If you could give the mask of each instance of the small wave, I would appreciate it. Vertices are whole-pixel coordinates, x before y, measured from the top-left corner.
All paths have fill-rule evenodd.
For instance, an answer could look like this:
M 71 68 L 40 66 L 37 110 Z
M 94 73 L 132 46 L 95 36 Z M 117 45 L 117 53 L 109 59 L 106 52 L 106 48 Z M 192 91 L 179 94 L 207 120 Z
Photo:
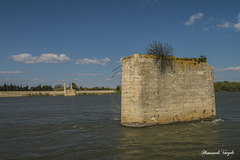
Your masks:
M 191 125 L 196 126 L 194 127 L 199 127 L 197 124 L 191 123 Z
M 114 117 L 113 120 L 118 120 L 116 121 L 120 120 L 120 118 Z
M 184 128 L 187 130 L 193 130 L 190 128 Z
M 224 122 L 224 120 L 222 119 L 217 119 L 213 120 L 213 123 Z
M 215 119 L 211 121 L 201 121 L 201 123 L 212 123 L 217 124 L 221 122 L 224 122 L 224 120 L 219 118 L 220 119 Z
M 74 125 L 73 128 L 77 128 L 78 126 L 79 125 Z
M 211 131 L 214 133 L 221 132 L 225 130 L 214 130 L 216 131 Z

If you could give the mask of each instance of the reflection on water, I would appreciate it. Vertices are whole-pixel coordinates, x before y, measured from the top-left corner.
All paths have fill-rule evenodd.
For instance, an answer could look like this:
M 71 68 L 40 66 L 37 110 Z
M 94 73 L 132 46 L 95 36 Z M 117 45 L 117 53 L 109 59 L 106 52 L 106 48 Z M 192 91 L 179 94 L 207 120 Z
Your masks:
M 116 116 L 117 110 L 110 105 L 116 103 L 120 105 L 120 96 L 115 95 L 97 96 L 55 97 L 36 97 L 14 98 L 0 98 L 0 159 L 19 159 L 23 160 L 34 159 L 64 159 L 139 159 L 155 159 L 157 160 L 186 159 L 190 160 L 195 159 L 213 160 L 211 159 L 240 159 L 240 97 L 240 93 L 216 93 L 216 100 L 218 119 L 211 121 L 206 121 L 190 123 L 165 125 L 154 126 L 145 128 L 129 128 L 120 126 L 120 120 Z M 234 155 L 200 155 L 203 150 L 211 152 L 216 152 L 220 150 L 234 151 Z
M 128 157 L 130 159 L 142 159 L 140 158 L 149 159 L 197 159 L 201 158 L 201 151 L 204 149 L 210 149 L 215 148 L 214 143 L 215 145 L 218 136 L 216 131 L 215 133 L 216 126 L 221 122 L 212 121 L 210 122 L 200 122 L 180 124 L 172 125 L 168 125 L 158 126 L 146 128 L 122 128 L 121 131 L 120 145 L 125 152 L 123 159 Z

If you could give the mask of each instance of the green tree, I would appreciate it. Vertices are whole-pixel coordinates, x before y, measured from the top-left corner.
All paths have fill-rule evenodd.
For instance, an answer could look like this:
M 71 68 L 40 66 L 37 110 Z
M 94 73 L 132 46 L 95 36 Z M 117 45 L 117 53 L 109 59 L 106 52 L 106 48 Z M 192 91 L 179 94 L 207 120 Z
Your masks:
M 63 88 L 63 85 L 62 84 L 59 84 L 55 85 L 54 89 Z
M 81 85 L 79 88 L 80 91 L 84 90 L 84 89 Z
M 116 94 L 121 94 L 121 85 L 117 85 L 116 89 L 114 90 L 116 90 Z
M 240 90 L 240 82 L 231 82 L 225 81 L 223 82 L 215 82 L 214 85 L 215 92 L 225 92 L 223 91 L 227 92 L 229 91 L 232 92 L 239 92 Z
M 78 86 L 74 83 L 72 83 L 72 88 L 78 90 Z

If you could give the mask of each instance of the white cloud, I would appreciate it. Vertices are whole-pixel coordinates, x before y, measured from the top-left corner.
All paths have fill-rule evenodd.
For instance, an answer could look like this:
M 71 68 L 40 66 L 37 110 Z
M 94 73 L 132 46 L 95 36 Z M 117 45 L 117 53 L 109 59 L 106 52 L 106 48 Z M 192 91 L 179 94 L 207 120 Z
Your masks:
M 38 78 L 35 78 L 31 79 L 31 81 L 39 83 L 45 82 L 43 80 L 37 77 Z
M 20 74 L 25 72 L 19 71 L 0 71 L 0 74 Z
M 75 73 L 71 74 L 71 76 L 85 76 L 87 74 L 81 73 Z
M 237 21 L 239 21 L 235 24 L 234 25 L 234 29 L 235 27 L 236 31 L 240 31 L 240 12 L 238 16 L 237 17 Z
M 238 22 L 240 22 L 240 12 L 237 17 Z
M 123 73 L 120 72 L 116 73 L 116 76 L 118 76 L 122 74 Z
M 88 76 L 97 76 L 97 74 L 89 73 Z
M 97 81 L 106 81 L 117 82 L 121 81 L 121 78 L 107 78 L 105 79 L 100 79 Z
M 25 53 L 24 54 L 14 55 L 10 57 L 13 59 L 13 60 L 25 63 L 29 63 L 27 64 L 32 63 L 36 63 L 37 61 L 37 57 L 33 57 L 31 54 Z
M 217 72 L 228 71 L 240 71 L 240 66 L 236 66 L 238 67 L 230 67 L 219 69 L 213 67 L 213 70 Z
M 99 74 L 91 73 L 86 74 L 84 73 L 74 73 L 70 75 L 73 76 L 97 76 Z M 101 76 L 105 74 L 100 73 L 99 75 Z
M 236 24 L 234 24 L 234 28 L 238 31 L 240 31 L 240 22 Z
M 79 63 L 84 64 L 94 64 L 103 65 L 103 66 L 107 64 L 107 63 L 111 61 L 110 60 L 107 56 L 106 58 L 100 60 L 96 58 L 92 59 L 84 58 L 85 59 L 80 59 L 76 60 L 76 63 L 74 64 L 81 64 Z
M 222 24 L 213 25 L 210 27 L 208 26 L 202 29 L 206 31 L 207 30 L 212 29 L 214 30 L 220 28 L 225 29 L 232 28 L 230 29 L 235 29 L 235 31 L 240 32 L 240 12 L 237 17 L 237 22 L 235 23 L 230 22 L 223 20 L 222 19 Z M 209 24 L 212 20 L 214 18 L 208 18 L 210 19 L 206 22 L 203 22 L 204 25 Z M 189 21 L 184 24 L 186 25 L 190 25 L 193 23 L 190 23 L 195 21 L 192 19 L 194 21 L 190 21 L 191 17 L 190 17 Z M 197 17 L 199 16 L 195 16 L 195 18 Z
M 107 57 L 103 59 L 101 59 L 102 64 L 100 65 L 106 65 L 106 63 L 110 62 L 110 59 Z
M 194 24 L 195 20 L 201 19 L 204 15 L 202 14 L 204 13 L 199 12 L 199 13 L 192 15 L 187 22 L 183 23 L 187 26 L 189 26 Z
M 206 25 L 212 22 L 213 18 L 214 17 L 210 17 L 211 18 L 207 19 L 209 20 L 202 23 Z
M 40 63 L 60 63 L 65 62 L 70 60 L 71 59 L 64 54 L 60 54 L 59 56 L 55 54 L 50 53 L 46 54 L 42 54 L 40 57 L 34 56 L 30 55 L 32 54 L 25 53 L 24 54 L 14 55 L 9 58 L 11 58 L 15 61 L 21 62 L 29 64 Z
M 48 54 L 42 54 L 38 59 L 39 62 L 50 63 L 54 63 L 65 62 L 70 60 L 71 59 L 64 54 L 60 54 L 59 56 L 55 54 L 50 53 Z
M 219 28 L 230 28 L 232 24 L 228 22 L 224 22 L 223 24 L 219 25 L 216 26 Z

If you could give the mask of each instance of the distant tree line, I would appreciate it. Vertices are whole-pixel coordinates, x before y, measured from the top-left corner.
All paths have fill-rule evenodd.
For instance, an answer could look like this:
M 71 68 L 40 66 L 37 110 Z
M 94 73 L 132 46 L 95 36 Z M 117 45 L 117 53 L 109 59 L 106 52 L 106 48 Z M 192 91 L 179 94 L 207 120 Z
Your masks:
M 102 87 L 104 86 L 100 87 L 95 87 L 89 88 L 80 86 L 79 88 L 75 83 L 72 83 L 72 88 L 78 91 L 89 90 L 113 90 L 111 88 L 107 87 Z M 56 86 L 55 84 L 54 90 L 57 91 L 63 91 L 64 90 L 64 86 L 61 84 L 57 84 Z M 71 88 L 69 87 L 71 86 L 67 87 L 67 89 Z
M 5 84 L 1 86 L 0 87 L 0 91 L 51 91 L 53 90 L 52 86 L 48 85 L 43 85 L 43 86 L 41 85 L 30 87 L 28 85 L 26 86 L 11 84 Z
M 61 84 L 56 84 L 54 88 L 50 85 L 41 85 L 30 87 L 27 84 L 26 86 L 11 84 L 5 84 L 0 86 L 0 91 L 62 91 L 64 90 L 64 86 Z M 95 87 L 89 88 L 80 86 L 79 88 L 74 82 L 72 85 L 73 89 L 76 89 L 77 91 L 90 90 L 113 90 L 112 88 L 106 87 Z M 117 86 L 115 90 L 120 90 L 121 87 L 119 86 Z M 68 89 L 70 88 L 69 86 Z
M 51 85 L 41 85 L 30 87 L 27 84 L 26 86 L 11 84 L 5 84 L 0 86 L 0 91 L 51 91 L 60 89 L 63 90 L 63 86 L 58 84 L 53 89 Z M 215 82 L 214 85 L 215 92 L 240 92 L 240 82 L 231 82 L 225 81 L 223 82 Z M 89 88 L 80 86 L 78 89 L 75 84 L 73 88 L 79 90 L 112 90 L 111 88 L 107 87 L 95 87 Z M 121 87 L 122 86 L 118 85 L 115 90 L 121 93 Z
M 231 82 L 226 81 L 222 82 L 215 82 L 214 85 L 215 92 L 225 92 L 223 91 L 228 92 L 240 92 L 240 82 Z
M 121 85 L 117 85 L 116 90 L 115 88 L 116 94 L 121 94 Z

